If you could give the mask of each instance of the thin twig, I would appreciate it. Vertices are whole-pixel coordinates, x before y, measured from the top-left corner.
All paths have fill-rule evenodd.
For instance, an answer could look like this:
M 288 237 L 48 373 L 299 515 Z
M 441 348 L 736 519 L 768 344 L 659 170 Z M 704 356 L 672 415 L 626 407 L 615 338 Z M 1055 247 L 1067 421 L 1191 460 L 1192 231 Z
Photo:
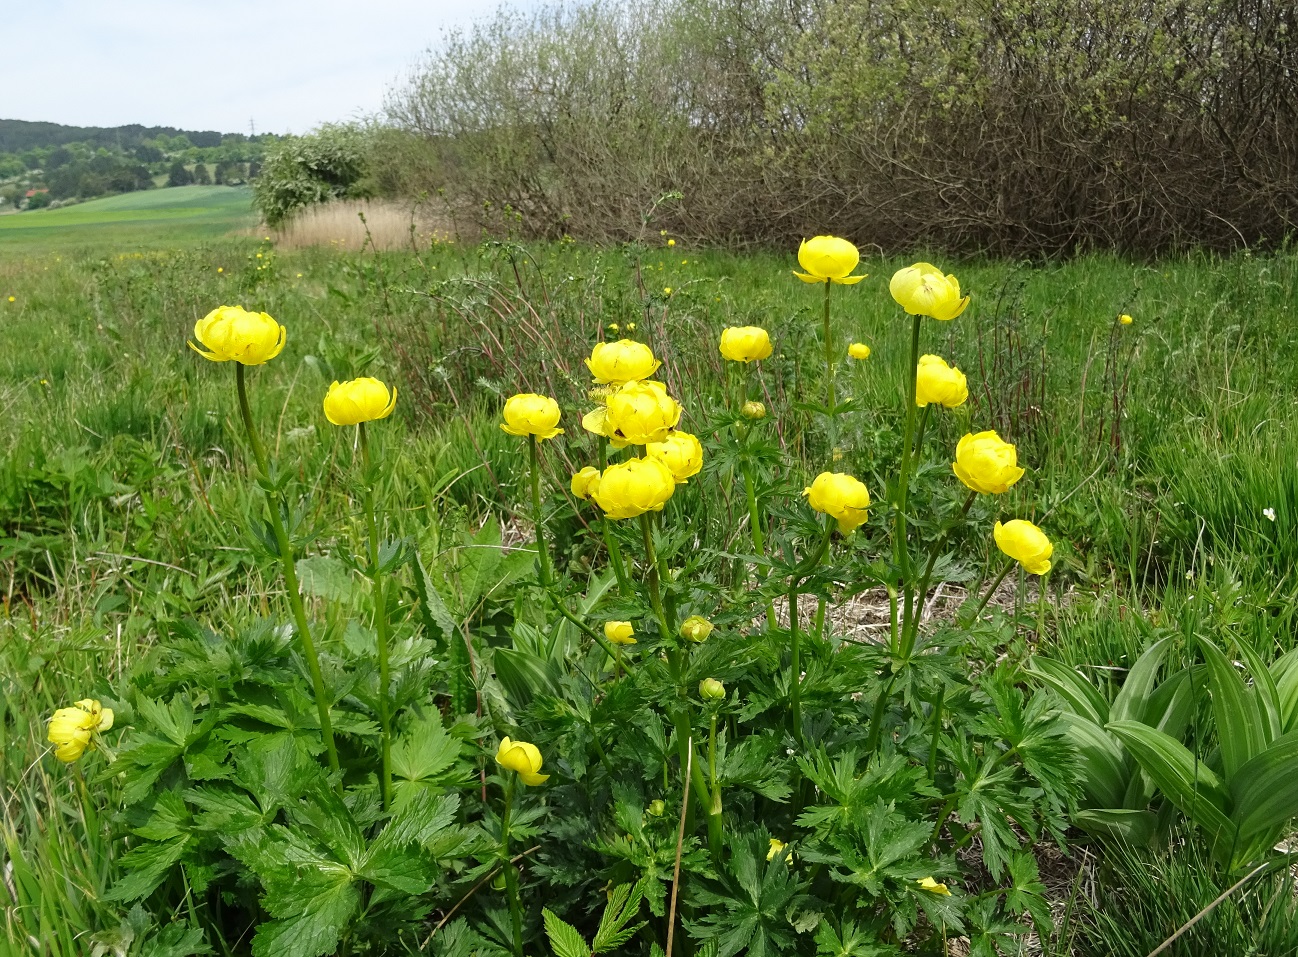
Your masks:
M 673 876 L 673 884 L 670 905 L 665 957 L 671 957 L 673 948 L 675 917 L 676 913 L 682 852 L 690 792 L 689 782 L 692 771 L 692 761 L 693 749 L 691 736 L 688 741 L 686 766 L 683 778 L 683 795 Z
M 494 878 L 500 871 L 502 867 L 498 864 L 469 890 L 447 913 L 435 926 L 423 943 L 421 950 L 427 949 L 433 937 L 476 892 L 486 883 Z M 516 864 L 527 856 L 539 850 L 542 845 L 537 845 L 515 856 L 510 860 L 510 864 Z

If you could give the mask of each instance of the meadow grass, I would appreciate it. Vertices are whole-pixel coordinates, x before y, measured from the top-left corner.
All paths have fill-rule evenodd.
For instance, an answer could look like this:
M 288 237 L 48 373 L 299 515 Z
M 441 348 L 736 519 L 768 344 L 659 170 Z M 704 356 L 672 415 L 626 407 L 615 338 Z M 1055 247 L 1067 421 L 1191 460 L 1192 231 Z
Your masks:
M 634 321 L 664 359 L 663 378 L 692 397 L 691 427 L 734 395 L 714 342 L 725 325 L 765 325 L 777 346 L 761 373 L 763 398 L 784 412 L 777 436 L 811 477 L 825 453 L 801 404 L 821 391 L 816 297 L 790 276 L 793 256 L 669 248 L 590 249 L 579 245 L 435 244 L 415 252 L 281 251 L 257 237 L 179 244 L 239 226 L 234 189 L 192 187 L 119 197 L 0 224 L 0 552 L 0 775 L 8 891 L 0 953 L 84 954 L 91 934 L 115 934 L 125 913 L 102 900 L 121 850 L 110 779 L 86 780 L 48 756 L 43 723 L 54 708 L 85 695 L 121 701 L 124 673 L 188 618 L 212 624 L 253 620 L 283 599 L 273 567 L 234 532 L 256 508 L 231 398 L 231 369 L 202 361 L 185 346 L 196 320 L 221 302 L 267 310 L 290 329 L 284 356 L 253 372 L 255 409 L 274 452 L 310 492 L 313 549 L 360 548 L 363 536 L 347 484 L 351 447 L 325 423 L 319 402 L 330 381 L 369 373 L 397 383 L 403 394 L 392 427 L 376 434 L 396 533 L 437 548 L 490 515 L 525 531 L 525 450 L 497 428 L 502 398 L 516 391 L 545 391 L 561 399 L 568 436 L 546 457 L 561 561 L 580 567 L 591 558 L 572 543 L 583 520 L 566 490 L 568 475 L 582 464 L 580 419 L 588 377 L 579 360 L 602 330 Z M 1004 511 L 1038 500 L 1057 547 L 1050 628 L 1029 638 L 1068 662 L 1121 673 L 1155 628 L 1229 634 L 1269 652 L 1294 648 L 1298 437 L 1298 256 L 1241 256 L 1225 260 L 1195 256 L 1144 265 L 1098 255 L 1050 265 L 975 261 L 950 266 L 976 298 L 970 310 L 924 346 L 967 370 L 973 388 L 967 409 L 934 423 L 934 446 L 949 449 L 972 420 L 1018 441 L 1034 494 L 1008 493 Z M 895 456 L 908 329 L 885 290 L 898 261 L 873 261 L 861 286 L 835 291 L 839 339 L 871 344 L 871 359 L 843 364 L 840 376 L 857 404 L 840 439 L 843 468 L 879 489 Z M 721 486 L 694 512 L 669 502 L 668 521 L 690 524 L 721 549 L 739 523 L 743 501 Z M 988 542 L 970 539 L 967 564 L 945 570 L 953 583 L 977 583 L 992 565 Z
M 109 255 L 146 248 L 167 249 L 200 241 L 216 239 L 255 228 L 259 220 L 251 206 L 251 191 L 249 187 L 185 186 L 122 194 L 52 210 L 35 210 L 0 217 L 0 259 L 25 256 L 49 250 L 65 252 L 79 249 Z

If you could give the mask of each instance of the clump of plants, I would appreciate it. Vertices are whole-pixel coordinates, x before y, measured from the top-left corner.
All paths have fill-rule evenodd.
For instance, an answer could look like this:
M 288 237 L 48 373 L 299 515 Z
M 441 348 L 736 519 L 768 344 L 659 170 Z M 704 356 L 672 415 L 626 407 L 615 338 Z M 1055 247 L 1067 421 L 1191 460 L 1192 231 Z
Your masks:
M 1051 572 L 1055 546 L 1029 513 L 1002 505 L 1028 474 L 1013 445 L 968 419 L 966 374 L 923 346 L 970 305 L 956 278 L 924 262 L 897 271 L 888 288 L 912 328 L 898 457 L 867 479 L 836 470 L 843 419 L 858 413 L 841 366 L 869 362 L 870 343 L 844 341 L 832 306 L 862 278 L 852 243 L 822 235 L 801 245 L 797 278 L 817 289 L 824 393 L 791 398 L 814 413 L 824 470 L 806 475 L 772 434 L 782 409 L 761 386 L 762 365 L 776 350 L 765 328 L 716 330 L 727 373 L 724 402 L 693 400 L 662 364 L 663 345 L 626 322 L 624 339 L 591 343 L 589 407 L 566 410 L 544 393 L 515 394 L 503 404 L 501 428 L 528 449 L 525 544 L 505 545 L 495 523 L 448 540 L 430 509 L 425 533 L 396 539 L 389 531 L 390 462 L 404 451 L 385 442 L 383 422 L 397 408 L 398 390 L 370 376 L 332 384 L 322 406 L 349 472 L 350 515 L 325 517 L 296 467 L 269 454 L 248 397 L 256 369 L 281 353 L 289 331 L 268 314 L 222 305 L 195 325 L 193 349 L 234 371 L 235 403 L 262 505 L 230 519 L 282 574 L 284 590 L 255 622 L 179 623 L 132 675 L 129 695 L 111 711 L 91 699 L 59 712 L 49 726 L 57 757 L 72 763 L 94 748 L 124 789 L 117 820 L 126 851 L 112 901 L 178 917 L 171 938 L 269 957 L 430 951 L 447 955 L 657 953 L 944 954 L 962 937 L 973 954 L 1014 953 L 1030 929 L 1048 939 L 1053 927 L 1032 845 L 1062 839 L 1080 789 L 1076 721 L 1062 716 L 1055 696 L 996 655 L 1007 637 L 1002 617 L 983 612 L 1013 570 L 1021 581 Z M 952 619 L 930 615 L 935 581 L 974 578 L 956 545 L 972 532 L 994 540 L 1004 566 Z M 868 591 L 887 602 L 887 631 L 873 642 L 834 633 L 828 607 Z M 733 488 L 742 506 L 724 543 L 701 534 L 695 517 L 715 487 Z M 578 466 L 565 492 L 549 487 L 544 466 L 556 445 Z M 1282 739 L 1279 718 L 1235 759 L 1240 767 Z M 560 527 L 596 559 L 572 563 L 551 548 Z M 1180 806 L 1181 794 L 1141 761 L 1152 782 Z M 955 418 L 963 437 L 947 448 L 940 419 Z M 1110 726 L 1139 758 L 1140 731 Z M 1108 796 L 1120 786 L 1108 781 L 1081 792 Z

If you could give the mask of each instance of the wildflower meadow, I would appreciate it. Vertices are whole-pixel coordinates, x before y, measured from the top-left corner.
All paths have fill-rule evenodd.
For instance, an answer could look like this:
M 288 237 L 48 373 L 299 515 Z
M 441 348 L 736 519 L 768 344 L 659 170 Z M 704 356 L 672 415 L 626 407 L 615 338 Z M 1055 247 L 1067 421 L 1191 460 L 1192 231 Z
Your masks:
M 1298 953 L 1292 834 L 1298 810 L 1298 434 L 1298 259 L 1290 252 L 1132 262 L 1092 254 L 1059 264 L 880 256 L 841 237 L 808 234 L 799 247 L 743 255 L 699 248 L 655 228 L 629 244 L 434 240 L 406 251 L 280 250 L 261 236 L 126 255 L 68 248 L 0 265 L 4 463 L 0 471 L 2 954 L 303 957 L 418 954 L 565 957 L 1282 954 Z

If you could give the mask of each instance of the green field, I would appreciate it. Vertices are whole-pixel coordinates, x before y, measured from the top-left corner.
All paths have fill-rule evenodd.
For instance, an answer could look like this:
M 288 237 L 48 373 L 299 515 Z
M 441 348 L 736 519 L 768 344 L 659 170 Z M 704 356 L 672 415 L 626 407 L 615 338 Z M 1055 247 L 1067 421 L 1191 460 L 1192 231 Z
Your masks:
M 163 248 L 250 231 L 258 224 L 251 207 L 251 191 L 249 187 L 183 186 L 113 196 L 54 210 L 37 210 L 0 216 L 0 258 L 50 250 L 68 251 L 78 247 L 118 252 L 147 248 Z
M 416 253 L 280 252 L 259 237 L 215 239 L 238 220 L 180 212 L 237 193 L 190 186 L 50 212 L 43 247 L 9 242 L 29 227 L 0 224 L 10 255 L 0 264 L 0 779 L 0 956 L 104 953 L 265 955 L 586 955 L 597 931 L 609 953 L 657 957 L 674 927 L 676 952 L 879 957 L 957 953 L 1143 957 L 1239 879 L 1248 880 L 1165 954 L 1288 957 L 1298 948 L 1298 907 L 1281 844 L 1298 809 L 1298 471 L 1298 257 L 1287 254 L 1133 262 L 1102 255 L 1040 265 L 989 260 L 943 263 L 973 300 L 957 319 L 922 319 L 919 347 L 964 370 L 968 400 L 906 415 L 913 322 L 889 294 L 889 277 L 912 260 L 870 257 L 859 285 L 825 287 L 799 283 L 794 250 L 751 253 L 672 247 L 436 243 Z M 595 343 L 628 335 L 651 347 L 703 462 L 650 519 L 609 520 L 570 490 L 574 472 L 638 452 L 603 448 L 581 421 L 600 400 L 585 361 Z M 274 475 L 262 482 L 237 399 L 235 362 L 210 363 L 189 348 L 197 320 L 222 303 L 267 312 L 286 328 L 284 352 L 246 370 L 250 410 Z M 951 470 L 961 436 L 990 428 L 1014 443 L 1025 474 L 1006 491 L 973 495 Z M 331 383 L 367 375 L 397 386 L 396 413 L 358 430 L 329 424 L 321 404 Z M 56 761 L 46 737 L 51 714 L 87 697 L 117 713 L 79 762 Z M 556 398 L 564 432 L 540 443 L 535 474 L 527 440 L 500 429 L 506 399 L 527 391 Z M 850 536 L 802 494 L 826 470 L 859 478 L 872 501 Z M 1038 523 L 1054 546 L 1048 575 L 1029 574 L 999 551 L 992 528 L 1017 517 Z M 775 346 L 759 363 L 724 362 L 717 337 L 730 326 L 762 326 Z M 504 735 L 536 744 L 549 780 L 531 785 L 493 760 Z M 340 761 L 332 772 L 302 622 L 313 635 Z M 915 590 L 930 593 L 933 614 L 908 632 L 889 621 Z M 175 227 L 189 239 L 132 250 L 119 237 Z M 628 904 L 625 937 L 600 925 L 610 895 Z M 604 622 L 631 621 L 637 643 L 609 648 Z M 385 799 L 381 725 L 391 723 L 391 796 Z M 301 581 L 286 586 L 276 520 Z M 699 642 L 681 629 L 696 614 L 717 626 Z M 835 414 L 828 413 L 826 355 L 834 360 Z M 766 419 L 741 418 L 743 399 L 763 401 Z M 845 358 L 854 341 L 871 346 L 868 360 Z

